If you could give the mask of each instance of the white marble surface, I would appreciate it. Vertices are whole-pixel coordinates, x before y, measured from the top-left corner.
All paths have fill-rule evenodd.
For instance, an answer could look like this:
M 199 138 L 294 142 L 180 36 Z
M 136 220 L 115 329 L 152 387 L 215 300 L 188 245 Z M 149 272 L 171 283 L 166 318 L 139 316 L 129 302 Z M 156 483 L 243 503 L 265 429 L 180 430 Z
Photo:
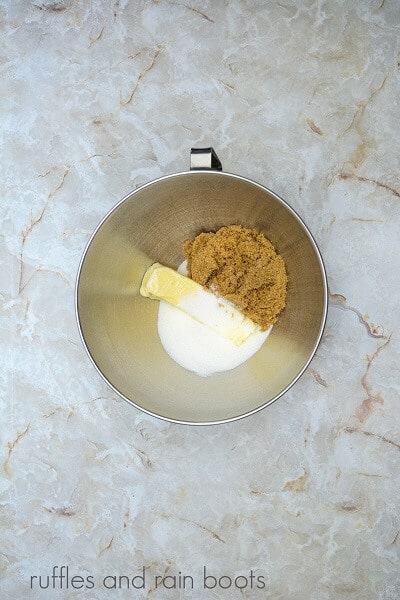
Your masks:
M 170 1 L 116 0 L 2 0 L 3 173 L 1 248 L 3 410 L 2 415 L 2 591 L 8 599 L 203 598 L 308 600 L 397 600 L 400 596 L 399 460 L 400 456 L 399 349 L 399 46 L 400 4 L 395 0 Z M 263 412 L 232 424 L 202 428 L 169 424 L 139 412 L 109 391 L 89 361 L 78 336 L 73 307 L 74 282 L 81 254 L 94 227 L 109 209 L 130 190 L 161 175 L 187 169 L 190 146 L 214 145 L 225 169 L 257 180 L 283 196 L 303 217 L 319 243 L 328 269 L 331 308 L 323 341 L 309 369 L 291 391 Z M 40 589 L 34 575 L 50 576 L 55 565 L 69 565 L 70 575 L 93 576 L 94 589 Z M 100 585 L 104 575 L 136 575 L 146 566 L 145 590 L 108 590 Z M 248 576 L 248 588 L 202 590 L 203 565 L 214 575 Z M 154 576 L 177 573 L 194 577 L 194 590 L 154 588 Z M 250 571 L 265 578 L 266 588 L 250 590 Z

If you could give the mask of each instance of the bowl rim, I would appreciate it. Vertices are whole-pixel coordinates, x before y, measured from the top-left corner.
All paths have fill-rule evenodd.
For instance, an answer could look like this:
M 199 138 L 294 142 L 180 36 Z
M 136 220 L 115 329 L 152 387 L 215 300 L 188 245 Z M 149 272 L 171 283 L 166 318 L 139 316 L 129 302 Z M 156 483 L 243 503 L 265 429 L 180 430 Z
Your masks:
M 74 300 L 76 321 L 80 337 L 87 354 L 94 367 L 108 386 L 119 396 L 139 410 L 149 415 L 170 423 L 201 426 L 218 425 L 233 422 L 255 414 L 275 402 L 281 397 L 297 382 L 307 369 L 315 355 L 322 338 L 326 323 L 328 310 L 328 286 L 326 268 L 321 253 L 315 240 L 304 221 L 292 207 L 277 194 L 265 186 L 247 177 L 224 171 L 208 169 L 195 169 L 197 170 L 182 171 L 162 176 L 141 185 L 127 194 L 110 209 L 97 225 L 87 242 L 80 260 L 76 278 Z M 210 176 L 225 177 L 231 177 L 251 184 L 266 192 L 286 208 L 299 223 L 308 237 L 314 250 L 321 269 L 324 298 L 323 299 L 323 311 L 320 326 L 316 340 L 307 360 L 295 377 L 281 391 L 268 401 L 255 408 L 240 414 L 227 418 L 209 421 L 193 421 L 171 418 L 145 408 L 126 396 L 114 386 L 102 372 L 95 361 L 86 342 L 82 329 L 78 306 L 79 286 L 83 266 L 87 254 L 96 235 L 103 225 L 118 208 L 135 194 L 152 185 L 165 180 L 183 176 L 193 176 L 206 173 Z

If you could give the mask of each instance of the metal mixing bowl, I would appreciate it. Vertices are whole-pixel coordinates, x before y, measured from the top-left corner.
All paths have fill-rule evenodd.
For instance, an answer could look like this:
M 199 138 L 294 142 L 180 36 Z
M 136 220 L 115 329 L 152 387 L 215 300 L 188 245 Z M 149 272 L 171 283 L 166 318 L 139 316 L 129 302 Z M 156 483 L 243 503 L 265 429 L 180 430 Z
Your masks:
M 96 368 L 110 386 L 131 404 L 148 413 L 173 422 L 191 424 L 212 424 L 230 421 L 249 415 L 269 405 L 289 389 L 302 374 L 311 360 L 321 339 L 327 312 L 327 287 L 325 269 L 318 249 L 306 226 L 290 206 L 268 189 L 246 178 L 224 172 L 201 168 L 160 178 L 133 191 L 114 207 L 99 225 L 88 243 L 79 268 L 76 290 L 76 309 L 79 328 L 83 342 Z M 157 327 L 158 302 L 141 297 L 138 289 L 145 269 L 155 261 L 176 269 L 183 259 L 183 242 L 203 231 L 213 231 L 230 223 L 258 229 L 272 242 L 285 261 L 289 280 L 288 285 L 287 305 L 262 348 L 244 364 L 231 371 L 203 378 L 183 369 L 166 354 L 158 338 Z

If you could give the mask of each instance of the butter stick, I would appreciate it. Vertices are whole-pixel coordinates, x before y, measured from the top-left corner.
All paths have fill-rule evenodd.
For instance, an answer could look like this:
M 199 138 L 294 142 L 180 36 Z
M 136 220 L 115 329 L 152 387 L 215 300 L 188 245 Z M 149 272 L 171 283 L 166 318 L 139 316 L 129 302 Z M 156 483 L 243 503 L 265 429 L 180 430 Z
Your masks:
M 200 284 L 170 268 L 164 266 L 159 263 L 154 263 L 145 272 L 140 289 L 141 295 L 152 299 L 163 300 L 175 306 L 220 335 L 230 340 L 239 346 L 252 334 L 261 328 L 247 317 L 229 301 L 203 288 Z

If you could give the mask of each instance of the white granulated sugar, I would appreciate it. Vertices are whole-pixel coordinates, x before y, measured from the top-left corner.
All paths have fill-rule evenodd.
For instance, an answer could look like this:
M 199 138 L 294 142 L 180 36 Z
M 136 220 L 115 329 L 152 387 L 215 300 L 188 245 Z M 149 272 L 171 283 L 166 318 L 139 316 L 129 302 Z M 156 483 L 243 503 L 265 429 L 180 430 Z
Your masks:
M 196 320 L 180 309 L 161 300 L 158 315 L 158 332 L 162 345 L 171 358 L 184 368 L 204 377 L 220 372 L 231 370 L 243 363 L 259 350 L 270 333 L 272 326 L 267 331 L 258 331 L 250 335 L 241 345 L 237 345 L 232 341 L 220 335 L 204 324 Z M 186 260 L 177 270 L 186 275 Z M 193 301 L 200 302 L 200 291 Z M 204 295 L 208 296 L 208 292 L 204 290 Z

